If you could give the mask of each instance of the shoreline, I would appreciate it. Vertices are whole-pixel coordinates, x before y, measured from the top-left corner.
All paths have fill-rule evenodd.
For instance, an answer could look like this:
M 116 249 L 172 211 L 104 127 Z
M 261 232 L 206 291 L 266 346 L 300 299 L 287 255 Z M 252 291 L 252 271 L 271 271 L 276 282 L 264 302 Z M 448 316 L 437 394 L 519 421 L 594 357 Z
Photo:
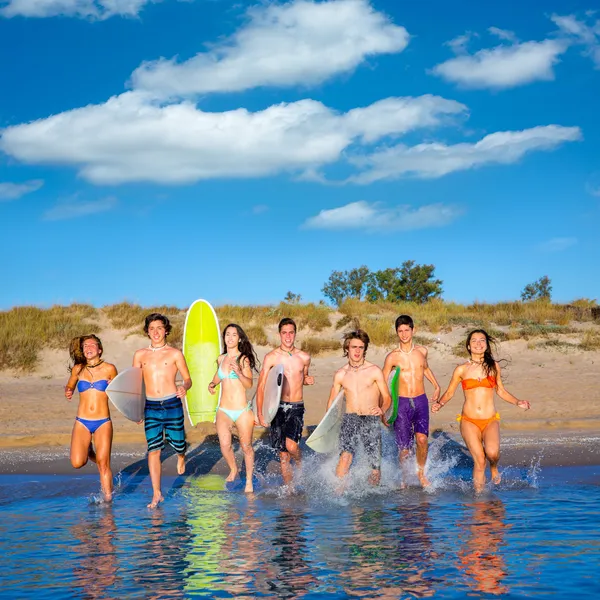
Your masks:
M 501 443 L 501 467 L 529 467 L 535 465 L 543 467 L 559 467 L 600 465 L 600 429 L 564 430 L 503 432 Z M 70 466 L 68 444 L 41 444 L 43 445 L 3 446 L 0 452 L 0 475 L 83 475 L 98 474 L 95 466 L 92 462 L 77 471 Z M 188 438 L 187 464 L 186 475 L 227 474 L 228 469 L 221 455 L 216 435 L 212 433 L 197 441 Z M 145 444 L 128 442 L 114 445 L 110 463 L 114 474 L 121 472 L 148 475 Z M 435 429 L 430 436 L 430 449 L 436 446 L 438 456 L 458 455 L 461 465 L 471 460 L 458 433 Z M 270 471 L 277 470 L 278 457 L 270 448 L 265 430 L 260 430 L 254 440 L 258 463 Z M 176 456 L 170 449 L 162 452 L 164 475 L 176 475 Z M 302 445 L 305 456 L 313 452 L 305 446 L 305 436 Z M 239 444 L 235 441 L 236 457 L 240 461 Z M 390 448 L 384 450 L 385 457 L 390 458 Z

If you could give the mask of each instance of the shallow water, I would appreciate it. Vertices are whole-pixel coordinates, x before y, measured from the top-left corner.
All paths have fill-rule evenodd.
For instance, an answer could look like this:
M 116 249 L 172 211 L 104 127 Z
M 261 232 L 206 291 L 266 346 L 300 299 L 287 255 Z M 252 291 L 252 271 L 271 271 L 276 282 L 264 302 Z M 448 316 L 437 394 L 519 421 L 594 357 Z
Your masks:
M 248 497 L 235 488 L 224 489 L 223 478 L 215 475 L 164 478 L 165 501 L 157 511 L 145 509 L 152 492 L 148 476 L 121 474 L 114 503 L 99 503 L 97 476 L 0 475 L 0 552 L 4 562 L 0 575 L 0 596 L 15 598 L 178 598 L 182 597 L 255 598 L 420 598 L 424 597 L 457 598 L 501 595 L 508 597 L 597 598 L 600 591 L 596 570 L 600 562 L 600 467 L 504 469 L 502 485 L 476 498 L 471 491 L 469 470 L 433 453 L 429 474 L 434 484 L 428 494 L 415 487 L 399 490 L 399 475 L 393 465 L 384 463 L 382 488 L 375 490 L 364 484 L 367 472 L 358 465 L 345 494 L 337 496 L 332 471 L 334 460 L 306 460 L 297 494 L 285 494 L 275 476 L 261 478 L 256 494 Z

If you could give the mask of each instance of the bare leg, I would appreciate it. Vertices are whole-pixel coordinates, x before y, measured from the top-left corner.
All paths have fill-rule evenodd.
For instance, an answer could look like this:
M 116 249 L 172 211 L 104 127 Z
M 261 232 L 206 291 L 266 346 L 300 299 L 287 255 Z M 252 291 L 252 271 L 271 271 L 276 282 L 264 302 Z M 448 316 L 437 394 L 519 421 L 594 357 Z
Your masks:
M 70 455 L 71 464 L 74 468 L 79 469 L 87 464 L 90 453 L 90 449 L 92 436 L 88 429 L 83 424 L 78 421 L 75 421 L 72 433 Z
M 154 508 L 158 506 L 158 504 L 164 500 L 161 491 L 161 450 L 155 450 L 148 453 L 148 462 L 153 492 L 153 497 L 151 503 L 146 506 L 149 508 Z
M 279 452 L 280 459 L 280 463 L 283 480 L 285 485 L 291 484 L 293 477 L 293 471 L 291 465 L 291 458 L 288 452 Z
M 337 465 L 336 470 L 336 477 L 340 478 L 340 483 L 337 488 L 337 493 L 341 494 L 345 491 L 347 475 L 348 475 L 353 459 L 352 453 L 348 452 L 342 452 Z
M 252 446 L 252 437 L 254 426 L 254 417 L 252 411 L 246 411 L 237 419 L 236 424 L 244 457 L 246 472 L 246 476 L 245 493 L 253 493 L 253 482 L 252 482 L 254 467 L 254 450 Z
M 417 473 L 420 482 L 423 488 L 429 486 L 430 484 L 424 473 L 426 463 L 428 454 L 428 436 L 421 433 L 415 433 L 416 443 L 416 451 Z
M 404 448 L 399 450 L 399 461 L 402 474 L 402 482 L 401 487 L 402 489 L 406 487 L 408 471 L 408 460 L 410 452 L 408 448 Z
M 219 410 L 217 412 L 216 427 L 222 454 L 229 467 L 230 472 L 226 480 L 228 482 L 234 481 L 238 474 L 238 470 L 235 459 L 235 455 L 232 446 L 232 434 L 231 430 L 233 422 L 226 414 Z
M 108 421 L 97 429 L 93 436 L 96 447 L 96 462 L 99 470 L 102 492 L 106 501 L 111 501 L 113 490 L 112 473 L 110 465 L 110 459 L 113 435 L 113 428 L 112 421 Z
M 473 482 L 476 493 L 482 493 L 485 483 L 485 474 L 486 460 L 482 440 L 482 435 L 479 427 L 463 419 L 460 426 L 461 434 L 466 445 L 472 456 L 474 462 L 473 473 Z
M 185 472 L 185 453 L 181 454 L 178 454 L 177 459 L 177 473 L 182 476 Z
M 485 455 L 490 465 L 491 477 L 493 484 L 499 484 L 501 480 L 501 476 L 498 470 L 498 464 L 500 456 L 500 433 L 498 421 L 494 421 L 487 426 L 483 433 L 483 439 Z

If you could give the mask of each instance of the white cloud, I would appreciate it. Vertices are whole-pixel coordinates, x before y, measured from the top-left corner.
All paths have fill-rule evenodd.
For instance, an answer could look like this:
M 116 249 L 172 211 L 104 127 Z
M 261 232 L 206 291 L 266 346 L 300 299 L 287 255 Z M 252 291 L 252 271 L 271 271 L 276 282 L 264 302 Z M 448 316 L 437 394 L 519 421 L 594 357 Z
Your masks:
M 283 172 L 303 173 L 338 161 L 349 145 L 363 141 L 371 143 L 385 136 L 402 134 L 412 130 L 437 124 L 446 118 L 466 112 L 466 107 L 454 101 L 428 95 L 415 98 L 390 98 L 340 114 L 318 102 L 310 99 L 276 105 L 254 113 L 241 109 L 220 113 L 203 112 L 190 102 L 158 106 L 138 92 L 128 92 L 99 105 L 93 105 L 65 112 L 45 119 L 7 128 L 0 139 L 0 149 L 23 162 L 78 166 L 84 179 L 100 184 L 145 181 L 165 183 L 189 183 L 204 179 L 224 177 L 257 177 Z
M 584 21 L 580 20 L 574 15 L 559 16 L 555 14 L 551 16 L 551 20 L 558 26 L 560 31 L 571 43 L 585 46 L 584 54 L 590 57 L 594 63 L 595 67 L 600 69 L 600 20 L 596 20 L 589 24 Z
M 556 237 L 558 238 L 553 238 L 538 245 L 538 250 L 549 253 L 560 252 L 565 250 L 577 244 L 578 243 L 578 239 L 574 237 Z
M 475 37 L 479 37 L 478 34 L 470 31 L 468 31 L 464 34 L 456 37 L 444 43 L 444 45 L 449 46 L 455 54 L 462 54 L 466 53 L 466 48 L 470 41 Z
M 124 16 L 137 16 L 146 3 L 156 0 L 0 0 L 0 15 L 9 18 L 17 16 L 42 18 L 46 17 L 63 16 L 103 20 L 117 15 Z
M 550 39 L 539 42 L 533 41 L 508 45 L 502 45 L 489 49 L 483 49 L 472 55 L 466 55 L 458 56 L 435 66 L 430 72 L 448 81 L 470 88 L 486 88 L 499 89 L 515 87 L 539 80 L 554 80 L 553 66 L 558 62 L 560 55 L 566 51 L 568 46 L 564 41 Z
M 556 125 L 549 125 L 518 131 L 497 132 L 486 136 L 476 143 L 462 143 L 448 146 L 440 143 L 425 143 L 410 147 L 401 144 L 361 157 L 352 158 L 351 162 L 364 172 L 349 178 L 349 182 L 366 184 L 381 180 L 413 176 L 421 178 L 436 178 L 454 172 L 491 164 L 508 164 L 516 162 L 529 152 L 552 149 L 565 142 L 581 140 L 582 136 L 579 127 L 564 127 Z
M 587 193 L 591 195 L 596 197 L 600 197 L 600 171 L 595 171 L 597 172 L 592 173 L 588 179 L 585 184 L 585 189 Z
M 369 203 L 365 201 L 357 201 L 338 208 L 319 211 L 317 215 L 310 218 L 303 224 L 304 228 L 334 230 L 361 229 L 380 233 L 403 230 L 410 230 L 445 226 L 457 218 L 462 212 L 458 207 L 440 204 L 435 204 L 414 208 L 408 205 L 403 205 L 387 208 L 380 203 Z
M 22 183 L 0 182 L 0 201 L 5 200 L 12 200 L 17 199 L 29 193 L 35 192 L 43 186 L 43 180 L 32 180 Z
M 409 35 L 405 28 L 393 24 L 383 13 L 375 11 L 368 0 L 333 0 L 321 2 L 310 0 L 297 0 L 283 4 L 270 4 L 247 9 L 248 22 L 230 37 L 212 46 L 209 51 L 200 53 L 188 60 L 178 63 L 176 59 L 164 59 L 144 63 L 132 74 L 132 84 L 135 89 L 150 91 L 156 98 L 183 97 L 202 93 L 239 91 L 260 86 L 288 86 L 318 84 L 335 75 L 352 71 L 370 56 L 401 52 L 408 45 Z
M 82 201 L 76 196 L 60 201 L 60 202 L 45 212 L 43 218 L 50 221 L 70 219 L 84 217 L 112 210 L 117 204 L 117 199 L 111 196 L 95 201 Z
M 488 28 L 488 32 L 493 35 L 494 35 L 500 39 L 506 41 L 513 43 L 518 43 L 518 39 L 514 32 L 507 30 L 501 29 L 493 26 Z
M 263 204 L 259 204 L 252 207 L 252 214 L 257 215 L 262 214 L 268 211 L 269 209 L 268 205 Z

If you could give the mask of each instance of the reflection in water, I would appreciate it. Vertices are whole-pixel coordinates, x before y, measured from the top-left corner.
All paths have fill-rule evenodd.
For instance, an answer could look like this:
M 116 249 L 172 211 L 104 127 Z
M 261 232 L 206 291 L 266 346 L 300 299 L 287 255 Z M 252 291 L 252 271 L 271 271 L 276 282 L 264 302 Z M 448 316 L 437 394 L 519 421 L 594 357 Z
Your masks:
M 314 540 L 309 540 L 306 531 L 309 524 L 305 510 L 299 507 L 282 506 L 280 512 L 275 518 L 272 541 L 272 557 L 266 568 L 266 577 L 262 586 L 265 591 L 269 590 L 280 598 L 292 599 L 300 597 L 315 586 L 318 581 L 314 575 L 315 570 L 311 564 L 310 557 L 310 546 Z
M 185 507 L 181 512 L 168 519 L 162 509 L 151 511 L 141 554 L 141 560 L 138 562 L 134 579 L 136 583 L 144 592 L 143 597 L 148 599 L 165 598 L 180 598 L 183 594 L 183 579 L 179 574 L 187 567 L 186 550 L 191 535 L 187 522 Z
M 71 530 L 74 538 L 81 543 L 75 549 L 79 556 L 73 571 L 77 586 L 81 588 L 81 597 L 92 599 L 107 597 L 112 587 L 116 583 L 117 561 L 115 544 L 116 528 L 112 504 L 102 505 L 102 513 L 98 518 L 97 514 L 91 513 L 73 526 Z
M 468 505 L 463 522 L 457 523 L 462 541 L 458 554 L 458 567 L 466 576 L 466 584 L 477 592 L 499 595 L 508 593 L 509 589 L 503 582 L 507 575 L 505 563 L 501 551 L 504 541 L 504 533 L 508 526 L 505 524 L 506 512 L 504 504 L 499 498 L 491 501 L 478 501 Z
M 187 566 L 183 569 L 185 577 L 185 591 L 189 593 L 206 592 L 210 590 L 220 588 L 223 581 L 223 572 L 220 565 L 220 561 L 222 557 L 222 548 L 226 541 L 225 527 L 227 526 L 228 509 L 231 502 L 229 493 L 222 492 L 223 479 L 218 477 L 207 476 L 190 480 L 190 485 L 187 491 L 186 503 L 188 507 L 186 517 L 190 532 L 190 541 L 185 545 Z M 221 491 L 217 490 L 216 485 L 220 485 Z

